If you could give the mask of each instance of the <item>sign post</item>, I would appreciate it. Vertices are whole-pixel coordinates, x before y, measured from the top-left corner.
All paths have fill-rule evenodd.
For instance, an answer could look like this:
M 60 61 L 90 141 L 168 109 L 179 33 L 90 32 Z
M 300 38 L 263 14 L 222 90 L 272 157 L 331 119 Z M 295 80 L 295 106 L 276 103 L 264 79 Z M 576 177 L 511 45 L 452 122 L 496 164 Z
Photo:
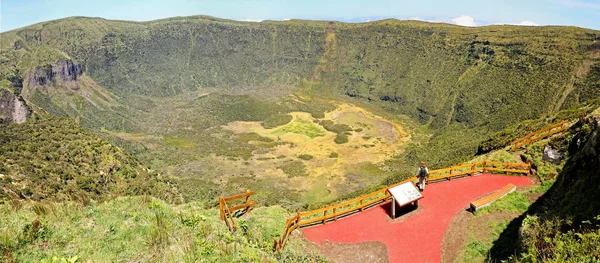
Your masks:
M 399 207 L 405 206 L 410 203 L 417 205 L 419 199 L 423 198 L 423 195 L 415 187 L 412 182 L 406 182 L 406 183 L 393 187 L 388 190 L 392 196 L 392 216 L 391 214 L 392 219 L 395 219 L 395 214 L 396 201 Z

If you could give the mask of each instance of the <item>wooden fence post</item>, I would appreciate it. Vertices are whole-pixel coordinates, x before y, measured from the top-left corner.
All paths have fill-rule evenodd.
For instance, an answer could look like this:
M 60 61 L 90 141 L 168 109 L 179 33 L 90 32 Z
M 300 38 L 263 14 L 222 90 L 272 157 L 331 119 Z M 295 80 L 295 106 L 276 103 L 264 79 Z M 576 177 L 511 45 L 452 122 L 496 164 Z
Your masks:
M 363 212 L 364 210 L 364 199 L 362 195 L 359 197 L 361 198 L 360 202 L 361 208 L 360 206 L 360 211 Z
M 326 224 L 327 214 L 329 208 L 327 208 L 324 212 L 323 224 Z
M 247 196 L 246 197 L 245 202 L 247 206 L 249 204 L 250 195 L 249 195 Z M 251 206 L 248 206 L 246 207 L 244 213 L 247 213 L 249 211 L 250 207 Z M 250 190 L 246 190 L 246 193 L 249 194 L 250 192 Z
M 223 208 L 223 196 L 220 196 L 219 199 L 219 204 L 220 218 L 221 220 L 225 220 L 225 218 Z
M 337 221 L 336 211 L 337 209 L 335 206 L 333 209 L 334 219 L 334 221 Z
M 472 164 L 470 176 L 473 176 L 475 171 L 475 164 Z
M 486 172 L 486 161 L 484 161 L 483 164 L 483 169 L 482 173 L 485 174 Z
M 508 170 L 510 170 L 511 164 L 511 162 L 508 162 L 505 173 L 505 175 L 508 175 Z
M 450 170 L 449 173 L 449 180 L 452 180 L 452 170 Z

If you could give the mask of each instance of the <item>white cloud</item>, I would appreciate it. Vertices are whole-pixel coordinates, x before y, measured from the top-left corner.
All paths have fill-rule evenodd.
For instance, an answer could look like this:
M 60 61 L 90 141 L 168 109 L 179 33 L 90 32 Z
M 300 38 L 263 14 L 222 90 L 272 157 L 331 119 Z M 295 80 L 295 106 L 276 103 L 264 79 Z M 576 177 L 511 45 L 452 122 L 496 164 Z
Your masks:
M 564 0 L 566 1 L 562 1 L 562 3 L 568 6 L 573 7 L 591 8 L 594 9 L 600 9 L 600 4 L 583 1 L 574 1 Z
M 464 15 L 462 16 L 451 19 L 454 24 L 462 26 L 467 26 L 472 27 L 477 26 L 477 24 L 474 19 L 473 17 Z
M 489 25 L 508 25 L 525 26 L 541 26 L 541 25 L 529 20 L 525 20 L 518 23 L 492 23 Z
M 261 22 L 264 20 L 262 19 L 245 19 L 240 21 L 251 22 Z
M 519 23 L 518 23 L 514 25 L 529 26 L 540 26 L 540 25 L 534 22 L 528 20 L 524 20 L 526 21 L 523 21 Z

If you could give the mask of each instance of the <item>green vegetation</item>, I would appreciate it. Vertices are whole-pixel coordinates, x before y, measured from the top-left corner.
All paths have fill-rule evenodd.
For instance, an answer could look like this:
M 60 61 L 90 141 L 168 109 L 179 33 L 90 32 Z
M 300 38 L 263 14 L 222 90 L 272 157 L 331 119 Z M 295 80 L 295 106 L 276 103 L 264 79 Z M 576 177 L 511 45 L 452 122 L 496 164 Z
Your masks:
M 339 144 L 343 144 L 348 142 L 348 137 L 347 133 L 340 133 L 338 134 L 337 134 L 334 140 L 335 143 Z
M 600 244 L 600 218 L 597 213 L 599 206 L 597 192 L 590 186 L 598 184 L 597 170 L 600 166 L 597 161 L 598 145 L 598 122 L 593 118 L 582 118 L 571 128 L 567 134 L 538 142 L 528 147 L 521 157 L 531 161 L 542 181 L 540 186 L 526 191 L 517 191 L 477 212 L 475 218 L 490 217 L 508 213 L 516 216 L 511 221 L 492 219 L 490 223 L 490 234 L 482 237 L 472 236 L 463 254 L 463 260 L 467 262 L 488 260 L 493 261 L 504 260 L 510 262 L 594 262 L 598 260 L 597 248 Z M 567 150 L 566 160 L 557 165 L 550 164 L 542 159 L 542 149 L 549 144 L 560 149 Z M 531 204 L 528 197 L 543 194 L 535 203 Z M 502 158 L 505 154 L 501 151 L 493 155 Z
M 325 132 L 311 122 L 302 120 L 297 120 L 275 131 L 278 134 L 293 133 L 307 136 L 313 138 L 324 136 Z
M 308 175 L 306 171 L 304 163 L 301 161 L 290 161 L 281 166 L 277 167 L 277 168 L 282 170 L 289 178 L 298 177 L 303 177 L 308 176 Z
M 285 225 L 285 218 L 290 215 L 281 207 L 261 207 L 236 220 L 240 229 L 232 234 L 219 218 L 217 209 L 205 210 L 192 203 L 176 206 L 172 206 L 162 201 L 147 197 L 121 197 L 103 203 L 84 206 L 79 203 L 69 202 L 56 203 L 23 201 L 18 201 L 0 205 L 0 222 L 3 222 L 3 228 L 0 232 L 0 251 L 6 261 L 31 262 L 43 259 L 54 262 L 53 258 L 78 259 L 82 262 L 127 261 L 182 262 L 327 262 L 323 257 L 304 252 L 293 241 L 282 251 L 275 254 L 272 251 L 273 240 L 279 237 Z
M 337 124 L 330 120 L 322 120 L 324 121 L 320 121 L 319 124 L 328 131 L 333 132 L 339 134 L 341 133 L 353 131 L 353 129 L 349 126 L 345 124 Z
M 310 160 L 314 158 L 314 156 L 307 154 L 302 154 L 297 157 L 303 160 Z
M 600 167 L 598 156 L 600 143 L 598 120 L 591 118 L 583 118 L 571 129 L 573 139 L 569 143 L 569 159 L 560 173 L 556 182 L 548 191 L 543 201 L 535 207 L 529 210 L 521 221 L 520 238 L 516 260 L 521 261 L 569 262 L 598 260 L 600 257 L 597 253 L 597 249 L 600 244 L 600 220 L 599 215 L 600 203 L 598 193 L 592 186 L 600 184 L 597 171 Z
M 100 201 L 123 195 L 139 195 L 148 194 L 174 201 L 179 200 L 178 191 L 172 186 L 173 182 L 167 178 L 145 167 L 136 159 L 121 149 L 112 145 L 107 141 L 91 133 L 84 131 L 76 124 L 69 120 L 53 117 L 43 117 L 19 124 L 0 125 L 0 174 L 4 174 L 0 178 L 0 199 L 57 200 L 74 200 L 87 201 L 91 199 Z
M 289 123 L 294 118 L 290 115 L 286 114 L 278 114 L 280 115 L 276 115 L 266 118 L 261 124 L 264 128 L 269 129 L 275 128 Z
M 519 191 L 515 191 L 498 200 L 491 205 L 483 208 L 477 211 L 475 215 L 479 216 L 495 212 L 503 212 L 516 213 L 520 214 L 525 212 L 531 204 L 523 193 Z
M 329 156 L 329 158 L 338 158 L 339 154 L 335 152 L 332 152 Z
M 483 240 L 479 238 L 482 233 L 478 233 L 471 236 L 469 242 L 466 246 L 466 248 L 458 262 L 484 262 L 488 255 L 488 253 L 491 248 L 493 244 L 493 239 L 501 234 L 502 232 L 507 226 L 509 222 L 506 220 L 502 220 L 498 221 L 491 221 L 488 226 L 489 232 L 483 235 L 489 235 L 492 237 Z M 476 235 L 479 234 L 479 237 Z

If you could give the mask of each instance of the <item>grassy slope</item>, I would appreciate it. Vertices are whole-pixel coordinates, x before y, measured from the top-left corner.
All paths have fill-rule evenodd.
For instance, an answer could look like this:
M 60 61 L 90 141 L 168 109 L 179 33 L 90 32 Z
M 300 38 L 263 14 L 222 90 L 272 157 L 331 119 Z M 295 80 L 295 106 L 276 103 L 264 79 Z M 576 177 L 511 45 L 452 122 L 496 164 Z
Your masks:
M 150 194 L 167 200 L 176 201 L 181 199 L 171 180 L 143 166 L 136 158 L 94 134 L 82 129 L 71 120 L 52 117 L 38 117 L 23 124 L 12 124 L 0 126 L 0 200 L 20 199 L 37 200 L 47 199 L 54 200 L 103 200 L 122 195 L 133 195 Z
M 109 261 L 114 262 L 139 260 L 157 262 L 268 262 L 326 262 L 325 258 L 299 250 L 293 241 L 283 252 L 272 254 L 273 240 L 280 236 L 289 213 L 280 207 L 262 207 L 254 209 L 250 214 L 236 220 L 241 231 L 230 233 L 219 219 L 217 209 L 204 210 L 205 202 L 194 202 L 181 205 L 172 205 L 180 200 L 179 192 L 170 180 L 148 169 L 126 152 L 94 134 L 84 130 L 71 120 L 37 115 L 22 125 L 13 124 L 0 126 L 0 255 L 3 262 L 24 262 L 43 261 L 56 262 L 51 258 L 100 262 Z M 154 197 L 172 201 L 167 203 Z
M 293 242 L 282 251 L 275 254 L 272 251 L 273 240 L 278 237 L 285 224 L 286 211 L 279 207 L 260 207 L 236 221 L 241 230 L 231 233 L 219 218 L 217 209 L 205 210 L 193 203 L 177 206 L 172 206 L 159 200 L 148 197 L 121 197 L 103 203 L 84 206 L 78 203 L 68 202 L 59 203 L 39 202 L 26 202 L 6 204 L 0 204 L 0 221 L 4 227 L 0 229 L 0 250 L 7 262 L 30 262 L 44 260 L 49 260 L 53 257 L 70 259 L 77 257 L 82 262 L 131 262 L 135 261 L 156 262 L 328 262 L 323 257 L 299 250 L 297 244 Z

